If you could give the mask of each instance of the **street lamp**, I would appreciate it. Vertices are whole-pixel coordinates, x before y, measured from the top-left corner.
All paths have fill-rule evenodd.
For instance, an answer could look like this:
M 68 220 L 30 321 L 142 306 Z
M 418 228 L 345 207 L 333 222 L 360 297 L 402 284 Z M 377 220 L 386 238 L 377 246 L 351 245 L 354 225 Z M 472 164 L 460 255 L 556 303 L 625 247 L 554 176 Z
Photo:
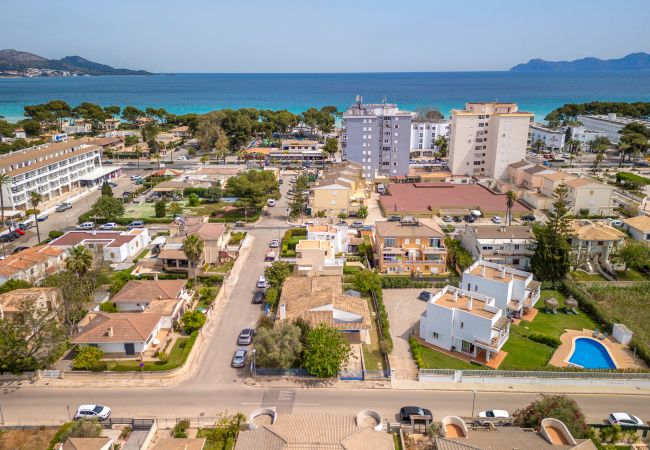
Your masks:
M 477 393 L 476 389 L 473 389 L 472 394 L 473 392 L 472 408 L 472 412 L 471 417 L 474 417 L 475 411 L 475 405 L 476 395 Z

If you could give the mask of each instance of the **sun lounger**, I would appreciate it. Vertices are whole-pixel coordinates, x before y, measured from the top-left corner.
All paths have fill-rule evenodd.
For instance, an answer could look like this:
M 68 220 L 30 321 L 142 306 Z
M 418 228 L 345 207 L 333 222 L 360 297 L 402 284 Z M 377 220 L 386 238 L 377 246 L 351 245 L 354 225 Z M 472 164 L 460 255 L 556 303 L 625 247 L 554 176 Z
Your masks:
M 597 338 L 599 334 L 600 333 L 598 329 L 596 329 L 593 331 L 593 335 L 591 335 L 595 338 Z
M 608 336 L 608 332 L 605 332 L 601 334 L 598 338 L 599 340 L 603 340 Z

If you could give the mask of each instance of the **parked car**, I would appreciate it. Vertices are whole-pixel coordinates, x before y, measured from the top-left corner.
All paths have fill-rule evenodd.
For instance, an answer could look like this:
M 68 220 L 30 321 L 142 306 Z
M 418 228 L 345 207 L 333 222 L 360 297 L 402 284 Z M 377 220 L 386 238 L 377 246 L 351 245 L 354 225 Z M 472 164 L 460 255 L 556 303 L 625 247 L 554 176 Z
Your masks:
M 459 216 L 453 216 L 453 222 L 460 223 L 464 220 Z
M 491 221 L 496 224 L 501 224 L 502 222 L 502 221 L 501 217 L 497 216 L 493 216 L 495 217 L 492 217 Z
M 390 217 L 389 215 L 388 221 L 393 222 L 399 222 L 401 220 L 401 216 L 397 215 L 391 215 Z
M 58 212 L 63 212 L 71 208 L 72 208 L 72 204 L 68 202 L 63 202 L 56 206 L 55 211 Z
M 272 207 L 276 206 L 277 202 L 275 199 L 268 199 L 267 204 L 267 206 Z
M 25 234 L 25 230 L 24 229 L 20 227 L 16 227 L 14 231 L 20 236 L 24 235 Z
M 252 301 L 253 304 L 261 304 L 264 302 L 265 298 L 265 293 L 262 291 L 256 291 L 253 296 Z
M 363 222 L 359 221 L 354 221 L 351 225 L 351 227 L 356 228 L 360 228 L 364 226 Z
M 418 296 L 419 301 L 420 300 L 427 301 L 431 300 L 432 297 L 433 299 L 434 294 L 430 292 L 426 291 L 422 291 Z
M 144 228 L 144 221 L 140 220 L 134 220 L 128 225 L 128 229 L 140 228 Z
M 443 216 L 442 220 L 447 223 L 453 222 L 453 218 L 451 216 L 447 215 Z
M 257 288 L 262 289 L 263 289 L 267 288 L 268 284 L 266 279 L 264 276 L 260 276 L 258 279 L 256 284 Z
M 272 239 L 269 245 L 270 248 L 278 248 L 280 243 L 279 239 Z
M 99 226 L 100 229 L 105 230 L 112 230 L 116 228 L 117 228 L 118 225 L 116 223 L 112 222 L 108 222 Z
M 113 164 L 112 160 L 105 160 L 104 159 L 103 164 L 107 165 L 111 165 Z
M 428 409 L 415 406 L 406 406 L 401 408 L 399 413 L 401 421 L 410 421 L 410 417 L 414 415 L 423 416 L 427 416 L 432 417 L 432 412 Z
M 15 241 L 15 240 L 19 238 L 20 236 L 17 232 L 13 231 L 9 232 L 0 236 L 0 242 L 6 243 Z
M 237 341 L 237 345 L 240 345 L 245 346 L 250 345 L 255 334 L 255 330 L 250 328 L 246 328 L 240 331 Z
M 48 219 L 49 215 L 46 213 L 41 213 L 36 216 L 36 220 L 39 222 L 43 222 Z
M 130 178 L 131 181 L 134 181 L 142 177 L 139 175 L 132 175 Z
M 108 184 L 110 186 L 113 188 L 119 187 L 118 186 L 118 184 L 114 182 L 109 181 Z
M 96 225 L 92 222 L 84 222 L 80 224 L 75 227 L 79 230 L 92 230 L 95 226 Z
M 612 412 L 608 417 L 608 422 L 613 425 L 619 425 L 623 427 L 628 426 L 645 426 L 644 422 L 638 417 L 628 413 L 620 412 Z
M 619 219 L 612 219 L 610 224 L 613 226 L 621 227 L 625 224 Z
M 532 215 L 524 215 L 520 217 L 520 220 L 526 222 L 533 222 L 536 220 L 534 216 Z
M 243 221 L 237 221 L 234 223 L 234 227 L 236 227 L 241 228 L 246 226 L 246 223 Z
M 111 414 L 111 410 L 108 406 L 88 404 L 90 405 L 80 405 L 77 410 L 74 416 L 74 419 L 97 419 L 104 420 L 108 418 Z
M 245 364 L 247 354 L 247 350 L 239 349 L 235 351 L 235 352 L 232 359 L 231 366 L 234 368 L 243 368 Z
M 16 254 L 22 251 L 31 248 L 27 246 L 20 246 L 13 249 L 12 254 Z
M 469 223 L 474 223 L 476 221 L 476 217 L 470 214 L 465 216 L 464 215 L 464 220 Z
M 488 410 L 479 412 L 479 417 L 482 418 L 510 418 L 510 416 L 508 412 L 504 410 L 498 410 L 494 409 L 496 410 Z

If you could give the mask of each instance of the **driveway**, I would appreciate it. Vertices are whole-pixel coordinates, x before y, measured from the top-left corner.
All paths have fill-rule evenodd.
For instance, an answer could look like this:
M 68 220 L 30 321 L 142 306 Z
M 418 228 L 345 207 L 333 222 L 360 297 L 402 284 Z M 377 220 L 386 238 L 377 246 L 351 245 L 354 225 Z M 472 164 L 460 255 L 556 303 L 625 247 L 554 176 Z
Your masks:
M 417 379 L 418 374 L 418 370 L 411 356 L 408 339 L 412 332 L 418 329 L 421 314 L 426 310 L 426 302 L 417 299 L 418 295 L 423 289 L 383 289 L 383 299 L 389 318 L 391 333 L 393 339 L 394 347 L 393 351 L 389 357 L 389 361 L 397 379 Z M 431 288 L 429 291 L 435 292 Z

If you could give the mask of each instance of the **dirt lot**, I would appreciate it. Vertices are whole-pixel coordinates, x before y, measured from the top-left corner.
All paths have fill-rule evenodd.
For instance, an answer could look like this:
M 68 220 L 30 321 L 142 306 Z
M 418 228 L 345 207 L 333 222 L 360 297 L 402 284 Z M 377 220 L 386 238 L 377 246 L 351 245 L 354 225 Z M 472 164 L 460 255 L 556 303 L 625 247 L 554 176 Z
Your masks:
M 46 450 L 51 440 L 57 432 L 57 428 L 33 428 L 35 429 L 15 430 L 0 430 L 0 450 Z
M 417 368 L 411 356 L 408 342 L 408 338 L 412 330 L 419 330 L 419 322 L 420 316 L 426 309 L 426 302 L 422 301 L 417 298 L 422 289 L 383 289 L 383 299 L 389 318 L 391 333 L 394 343 L 394 349 L 389 358 L 392 370 L 395 370 L 395 376 L 399 379 L 416 379 L 418 373 Z M 434 292 L 437 290 L 431 289 L 426 290 Z

